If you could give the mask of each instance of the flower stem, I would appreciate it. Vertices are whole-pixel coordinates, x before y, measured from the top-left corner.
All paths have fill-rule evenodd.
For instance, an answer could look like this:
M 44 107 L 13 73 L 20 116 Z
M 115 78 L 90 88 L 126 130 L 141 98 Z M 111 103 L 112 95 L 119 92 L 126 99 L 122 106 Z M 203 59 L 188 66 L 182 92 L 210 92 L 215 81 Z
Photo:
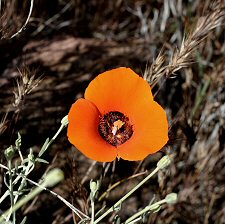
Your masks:
M 147 206 L 143 209 L 129 218 L 125 221 L 125 224 L 129 224 L 131 223 L 136 219 L 145 213 L 149 211 L 154 210 L 154 208 L 155 208 L 161 205 L 162 204 L 166 203 L 166 200 L 164 199 L 162 200 L 157 202 L 151 205 Z
M 28 177 L 28 175 L 33 169 L 34 168 L 33 164 L 29 161 L 24 173 L 25 178 L 27 175 Z M 24 178 L 22 178 L 20 185 L 17 191 L 20 192 L 22 191 L 26 182 L 26 179 Z M 16 203 L 19 197 L 19 195 L 16 195 L 14 199 L 14 203 Z
M 94 210 L 94 200 L 91 200 L 91 222 L 89 223 L 94 224 L 94 219 L 95 215 Z
M 9 220 L 11 215 L 13 216 L 13 220 L 12 223 L 14 224 L 16 223 L 16 219 L 15 212 L 12 211 L 12 209 L 14 205 L 14 199 L 13 184 L 12 168 L 12 161 L 10 158 L 8 161 L 9 181 L 9 186 L 10 198 L 11 206 L 9 212 L 10 210 L 8 218 Z
M 46 144 L 44 144 L 41 150 L 38 155 L 38 157 L 41 157 L 43 154 L 49 147 L 54 141 L 56 139 L 63 129 L 67 127 L 68 123 L 68 116 L 66 115 L 61 121 L 61 125 L 55 134 L 51 139 L 49 142 L 47 138 L 46 142 L 47 140 Z
M 4 223 L 3 222 L 7 216 L 13 213 L 25 204 L 32 199 L 47 187 L 51 187 L 63 180 L 64 176 L 62 171 L 56 168 L 56 169 L 51 170 L 46 176 L 43 183 L 38 187 L 37 187 L 33 190 L 26 196 L 25 196 L 17 202 L 17 203 L 10 207 L 10 209 L 9 209 L 0 216 L 0 223 Z M 15 224 L 15 222 L 12 223 Z
M 114 211 L 115 209 L 116 208 L 122 204 L 126 199 L 138 189 L 154 175 L 159 171 L 159 169 L 157 166 L 152 172 L 137 185 L 130 191 L 124 196 L 116 203 L 109 209 L 97 219 L 94 223 L 95 224 L 99 223 L 100 221 L 110 213 Z

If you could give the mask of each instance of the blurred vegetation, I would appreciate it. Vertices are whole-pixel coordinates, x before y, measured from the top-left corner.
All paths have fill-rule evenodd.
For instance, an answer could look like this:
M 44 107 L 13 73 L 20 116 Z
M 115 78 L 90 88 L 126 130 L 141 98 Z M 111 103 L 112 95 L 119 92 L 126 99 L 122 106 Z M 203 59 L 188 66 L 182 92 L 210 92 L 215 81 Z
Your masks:
M 152 64 L 162 49 L 167 62 L 169 62 L 176 49 L 180 47 L 183 39 L 192 31 L 199 17 L 206 15 L 220 6 L 218 2 L 195 0 L 184 1 L 180 0 L 117 0 L 113 1 L 95 0 L 86 1 L 78 0 L 65 1 L 61 0 L 49 1 L 35 0 L 29 22 L 21 32 L 11 38 L 26 22 L 31 6 L 31 1 L 13 0 L 0 0 L 0 11 L 0 62 L 0 130 L 1 164 L 6 163 L 3 154 L 5 149 L 16 140 L 18 130 L 21 134 L 23 143 L 22 153 L 28 153 L 30 146 L 37 155 L 46 137 L 53 136 L 62 118 L 67 114 L 72 103 L 83 94 L 90 80 L 100 73 L 109 69 L 122 66 L 130 67 L 143 76 L 145 68 Z M 162 155 L 169 154 L 174 158 L 172 166 L 165 171 L 160 171 L 157 177 L 130 198 L 119 214 L 123 220 L 149 204 L 153 196 L 157 199 L 161 199 L 171 192 L 178 192 L 178 204 L 166 206 L 160 211 L 150 216 L 146 223 L 205 223 L 225 223 L 225 139 L 225 32 L 224 21 L 194 50 L 193 59 L 184 69 L 177 71 L 173 78 L 162 78 L 153 89 L 157 99 L 167 110 L 171 126 L 169 146 L 141 162 L 118 161 L 114 164 L 94 164 L 69 145 L 65 131 L 43 158 L 49 162 L 49 166 L 42 164 L 37 166 L 30 179 L 37 181 L 47 169 L 56 167 L 63 168 L 66 179 L 53 190 L 62 196 L 86 214 L 90 209 L 88 196 L 90 179 L 101 180 L 100 195 L 116 182 L 147 170 L 151 170 Z M 52 223 L 56 224 L 75 223 L 72 213 L 63 203 L 47 193 L 42 193 L 29 204 L 23 207 L 18 214 L 19 218 L 28 217 L 27 223 Z M 141 175 L 124 182 L 110 192 L 104 200 L 96 204 L 96 208 L 101 208 L 102 204 L 111 205 L 142 179 Z M 0 192 L 4 192 L 4 180 L 0 178 Z M 11 202 L 1 204 L 1 210 L 6 210 Z M 111 223 L 112 218 L 104 222 Z

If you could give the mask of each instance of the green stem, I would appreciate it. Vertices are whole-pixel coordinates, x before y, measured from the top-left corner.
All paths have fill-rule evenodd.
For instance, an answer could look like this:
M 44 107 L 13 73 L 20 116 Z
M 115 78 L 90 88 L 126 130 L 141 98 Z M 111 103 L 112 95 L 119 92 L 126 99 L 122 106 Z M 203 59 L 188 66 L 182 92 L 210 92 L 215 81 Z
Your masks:
M 57 137 L 60 133 L 65 127 L 64 124 L 63 126 L 62 124 L 56 133 L 49 142 L 47 146 L 46 145 L 46 150 L 48 148 Z
M 0 201 L 0 205 L 9 195 L 9 190 L 8 190 L 1 196 Z
M 25 170 L 24 176 L 27 177 L 29 173 L 33 170 L 32 166 L 33 166 L 31 162 L 29 161 L 27 166 Z M 20 185 L 18 189 L 18 192 L 22 192 L 21 191 L 24 187 L 25 182 L 26 184 L 26 179 L 24 178 L 22 178 Z M 16 203 L 18 199 L 19 195 L 16 195 L 14 201 L 14 203 Z
M 57 132 L 56 133 L 49 142 L 46 148 L 46 150 L 57 137 L 63 129 L 67 127 L 68 123 L 68 115 L 66 115 L 61 121 L 61 125 Z
M 5 212 L 0 218 L 0 223 L 2 223 L 3 222 L 5 218 L 3 217 L 5 217 L 12 213 L 16 213 L 14 212 L 16 211 L 30 200 L 40 193 L 43 189 L 39 187 L 36 188 L 30 193 L 26 196 L 24 197 L 20 200 L 12 207 Z
M 97 219 L 94 223 L 95 224 L 99 223 L 100 221 L 110 213 L 114 211 L 116 207 L 117 208 L 120 204 L 121 205 L 123 201 L 124 201 L 132 194 L 138 189 L 154 175 L 159 171 L 159 169 L 157 166 L 152 172 L 137 185 L 130 191 L 124 196 L 116 203 L 109 209 Z
M 49 147 L 54 141 L 64 128 L 66 128 L 68 124 L 68 116 L 66 115 L 61 121 L 61 125 L 56 133 L 47 144 L 48 145 L 44 146 L 43 150 L 42 148 L 38 155 L 38 157 L 41 157 L 42 155 Z
M 9 215 L 8 219 L 10 219 L 10 216 L 13 215 L 13 224 L 17 223 L 16 222 L 16 219 L 15 212 L 12 211 L 12 207 L 14 206 L 14 199 L 13 184 L 12 168 L 12 161 L 10 158 L 8 161 L 9 180 L 9 188 L 10 196 L 11 208 L 9 210 Z
M 57 197 L 60 200 L 74 212 L 77 216 L 83 220 L 83 217 L 82 219 L 81 215 L 85 217 L 85 219 L 90 220 L 90 217 L 89 217 L 85 214 L 80 211 L 80 210 L 75 207 L 62 197 L 56 193 L 46 188 L 43 189 L 49 192 L 53 195 Z M 19 176 L 18 177 L 22 178 L 28 181 L 32 184 L 38 187 L 40 187 L 40 185 L 26 177 L 27 176 L 23 175 L 17 173 L 15 174 Z M 1 202 L 9 195 L 9 191 L 6 191 L 4 195 L 1 197 L 0 202 Z M 5 165 L 0 164 L 0 167 L 4 169 L 8 170 L 8 167 L 4 166 Z
M 0 223 L 4 223 L 2 222 L 5 221 L 5 217 L 6 217 L 11 214 L 18 210 L 21 207 L 36 196 L 47 187 L 52 187 L 64 179 L 63 174 L 61 170 L 57 169 L 53 169 L 47 174 L 43 183 L 38 187 L 37 187 L 26 196 L 25 196 L 21 199 L 9 209 L 0 216 Z
M 89 223 L 94 224 L 94 215 L 95 217 L 94 208 L 94 199 L 92 199 L 91 202 L 91 222 Z
M 139 217 L 145 213 L 149 211 L 154 210 L 155 207 L 156 209 L 156 207 L 161 205 L 162 204 L 166 203 L 166 200 L 164 199 L 162 200 L 157 202 L 151 205 L 147 206 L 142 210 L 139 212 L 135 214 L 125 221 L 125 224 L 128 224 Z

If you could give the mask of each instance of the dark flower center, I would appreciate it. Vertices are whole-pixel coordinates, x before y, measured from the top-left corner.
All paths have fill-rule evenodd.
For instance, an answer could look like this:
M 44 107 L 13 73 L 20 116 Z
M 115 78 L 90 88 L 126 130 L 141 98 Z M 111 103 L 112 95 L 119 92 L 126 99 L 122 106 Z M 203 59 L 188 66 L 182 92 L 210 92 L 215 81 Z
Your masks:
M 100 117 L 100 122 L 98 128 L 98 130 L 103 139 L 107 141 L 110 145 L 116 146 L 120 145 L 124 143 L 132 137 L 133 131 L 132 125 L 129 122 L 129 118 L 122 113 L 117 111 L 112 111 L 110 112 L 105 114 Z

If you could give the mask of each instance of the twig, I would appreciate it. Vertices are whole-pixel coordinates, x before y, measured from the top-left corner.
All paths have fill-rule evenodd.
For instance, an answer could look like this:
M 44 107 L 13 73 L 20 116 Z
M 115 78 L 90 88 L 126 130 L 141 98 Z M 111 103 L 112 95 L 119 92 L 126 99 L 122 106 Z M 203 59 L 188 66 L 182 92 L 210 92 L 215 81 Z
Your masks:
M 29 21 L 30 17 L 32 13 L 33 8 L 34 0 L 31 0 L 30 8 L 28 16 L 25 22 L 22 27 L 21 27 L 19 31 L 18 31 L 10 37 L 10 39 L 14 38 L 16 36 L 21 33 L 26 26 Z
M 93 161 L 86 173 L 81 182 L 81 184 L 84 184 L 88 177 L 93 168 L 97 162 L 95 161 Z
M 32 36 L 34 36 L 41 32 L 45 27 L 50 25 L 50 24 L 56 20 L 71 7 L 72 2 L 69 2 L 69 3 L 65 5 L 59 13 L 54 15 L 54 16 L 50 18 L 38 27 L 37 30 L 32 33 Z
M 112 190 L 124 182 L 128 180 L 131 180 L 132 179 L 140 176 L 146 174 L 146 171 L 140 173 L 138 173 L 131 176 L 127 178 L 125 178 L 115 183 L 111 186 L 99 197 L 98 201 L 100 201 Z

